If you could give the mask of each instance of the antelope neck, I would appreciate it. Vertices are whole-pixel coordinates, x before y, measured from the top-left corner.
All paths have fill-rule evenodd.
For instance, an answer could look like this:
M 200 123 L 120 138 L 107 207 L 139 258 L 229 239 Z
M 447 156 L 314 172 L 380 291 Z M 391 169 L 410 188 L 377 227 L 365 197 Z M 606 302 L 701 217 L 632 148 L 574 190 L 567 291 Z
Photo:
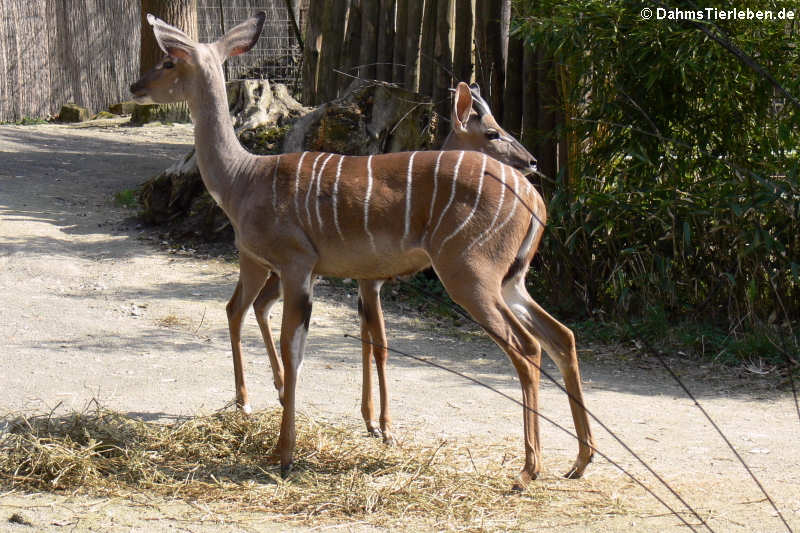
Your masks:
M 242 147 L 235 134 L 228 108 L 227 96 L 221 70 L 217 65 L 205 64 L 200 67 L 205 71 L 193 81 L 187 98 L 194 124 L 195 149 L 198 165 L 204 184 L 219 205 L 225 210 L 229 200 L 228 195 L 237 177 L 254 157 Z

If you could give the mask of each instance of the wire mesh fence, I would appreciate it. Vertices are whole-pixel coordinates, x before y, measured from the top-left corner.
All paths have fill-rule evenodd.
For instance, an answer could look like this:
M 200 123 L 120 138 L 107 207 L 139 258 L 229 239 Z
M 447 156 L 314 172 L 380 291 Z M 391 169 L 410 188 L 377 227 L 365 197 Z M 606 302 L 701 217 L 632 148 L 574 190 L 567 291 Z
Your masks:
M 301 90 L 302 52 L 292 25 L 292 20 L 284 0 L 198 0 L 198 26 L 200 42 L 206 42 L 214 40 L 258 11 L 265 11 L 267 16 L 264 28 L 256 46 L 246 54 L 230 58 L 225 65 L 225 74 L 228 81 L 242 79 L 268 79 L 273 82 L 286 84 L 293 94 Z

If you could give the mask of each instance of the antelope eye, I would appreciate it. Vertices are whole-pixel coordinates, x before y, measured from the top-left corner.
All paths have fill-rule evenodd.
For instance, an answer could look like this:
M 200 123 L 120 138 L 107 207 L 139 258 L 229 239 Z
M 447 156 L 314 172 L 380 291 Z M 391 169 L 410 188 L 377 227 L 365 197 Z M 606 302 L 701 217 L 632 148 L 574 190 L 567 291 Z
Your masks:
M 167 60 L 162 65 L 163 68 L 167 69 L 171 69 L 175 67 L 175 65 L 173 61 Z
M 485 133 L 487 139 L 491 140 L 495 140 L 500 138 L 500 135 L 498 131 L 494 130 L 490 130 Z

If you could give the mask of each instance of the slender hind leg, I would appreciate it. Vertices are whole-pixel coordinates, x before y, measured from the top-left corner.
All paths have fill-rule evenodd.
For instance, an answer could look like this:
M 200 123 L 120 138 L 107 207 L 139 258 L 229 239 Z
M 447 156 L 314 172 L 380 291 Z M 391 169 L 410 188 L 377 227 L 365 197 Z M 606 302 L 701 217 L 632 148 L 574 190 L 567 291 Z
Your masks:
M 380 290 L 385 280 L 359 280 L 359 310 L 361 321 L 361 336 L 366 342 L 362 343 L 363 374 L 362 399 L 362 413 L 369 432 L 374 436 L 382 436 L 385 444 L 394 444 L 394 438 L 391 432 L 391 417 L 389 411 L 389 395 L 386 374 L 386 363 L 388 358 L 387 343 L 384 318 L 380 300 Z M 374 421 L 374 410 L 372 396 L 371 360 L 374 356 L 378 377 L 381 410 L 379 431 Z
M 240 257 L 240 275 L 235 291 L 226 307 L 232 351 L 236 392 L 236 405 L 245 413 L 251 413 L 244 377 L 243 362 L 241 347 L 241 335 L 242 321 L 247 310 L 254 301 L 264 285 L 268 273 L 267 269 L 243 254 Z
M 552 317 L 531 298 L 524 286 L 524 280 L 520 279 L 507 282 L 503 289 L 504 299 L 516 316 L 534 336 L 538 338 L 548 355 L 557 365 L 564 379 L 565 387 L 568 393 L 570 406 L 579 443 L 579 453 L 571 469 L 564 476 L 568 478 L 580 478 L 591 460 L 594 452 L 594 443 L 582 392 L 580 372 L 574 337 L 572 331 Z
M 458 279 L 452 279 L 448 276 L 440 276 L 451 297 L 469 312 L 474 319 L 506 353 L 517 371 L 522 387 L 525 463 L 513 488 L 521 489 L 538 476 L 541 469 L 541 457 L 539 440 L 538 407 L 539 366 L 541 355 L 541 349 L 539 344 L 517 318 L 505 302 L 501 293 L 500 280 L 482 280 L 478 274 L 465 272 L 463 268 L 458 273 Z
M 284 381 L 283 365 L 277 353 L 272 334 L 270 325 L 269 316 L 272 306 L 276 303 L 280 296 L 280 279 L 278 275 L 273 272 L 269 276 L 264 286 L 253 304 L 255 315 L 260 328 L 267 351 L 273 375 L 274 386 L 278 392 L 279 400 L 283 403 Z

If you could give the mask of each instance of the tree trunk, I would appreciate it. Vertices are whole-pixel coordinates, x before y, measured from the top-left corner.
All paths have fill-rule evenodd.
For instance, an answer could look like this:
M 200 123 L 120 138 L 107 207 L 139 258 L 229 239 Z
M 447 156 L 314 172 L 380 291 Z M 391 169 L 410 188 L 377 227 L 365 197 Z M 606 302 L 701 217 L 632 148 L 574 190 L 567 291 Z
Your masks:
M 317 102 L 324 102 L 336 98 L 339 75 L 333 70 L 341 68 L 341 60 L 344 36 L 345 21 L 348 8 L 349 0 L 325 0 L 325 8 L 322 14 L 322 39 L 323 45 L 320 52 L 319 65 L 319 80 L 317 90 Z
M 523 144 L 533 153 L 537 160 L 539 170 L 550 179 L 555 179 L 558 169 L 557 157 L 558 149 L 558 141 L 553 135 L 556 124 L 556 112 L 558 104 L 552 61 L 547 58 L 542 51 L 526 48 L 524 60 L 524 68 L 526 75 L 524 99 L 523 138 Z M 543 182 L 542 187 L 545 197 L 549 197 L 552 186 L 550 182 Z
M 299 0 L 285 0 L 286 9 L 290 19 L 290 23 L 298 43 L 302 51 L 304 48 L 303 38 L 300 26 L 300 9 Z
M 536 151 L 536 147 L 540 133 L 537 131 L 538 121 L 538 116 L 540 104 L 539 100 L 538 85 L 539 81 L 538 77 L 537 58 L 535 51 L 529 47 L 522 47 L 523 61 L 521 92 L 522 117 L 521 124 L 521 135 L 520 139 L 523 145 L 527 148 L 538 158 Z
M 180 29 L 190 37 L 194 39 L 198 39 L 197 0 L 142 0 L 141 7 L 141 24 L 140 75 L 153 68 L 163 58 L 164 53 L 159 47 L 151 27 L 146 18 L 149 13 Z M 137 106 L 137 111 L 134 116 L 147 116 L 173 122 L 191 122 L 188 105 L 184 102 L 172 104 L 163 104 L 152 106 Z M 147 111 L 139 108 L 146 107 Z
M 523 86 L 523 67 L 524 45 L 521 39 L 512 35 L 509 39 L 506 67 L 506 81 L 504 95 L 504 103 L 502 117 L 502 127 L 518 138 L 521 138 L 524 103 Z
M 394 55 L 395 25 L 394 25 L 396 6 L 396 0 L 379 0 L 380 9 L 379 18 L 377 57 L 376 74 L 376 79 L 387 82 L 391 82 L 393 74 L 392 63 Z
M 394 51 L 392 81 L 401 84 L 405 81 L 406 61 L 406 48 L 408 21 L 408 3 L 415 0 L 396 0 L 397 11 L 396 12 L 396 30 L 394 42 Z
M 496 116 L 503 116 L 503 89 L 505 85 L 505 64 L 503 60 L 503 46 L 501 20 L 503 13 L 497 0 L 477 0 L 476 11 L 476 37 L 479 62 L 480 67 L 478 79 L 487 100 Z
M 380 22 L 380 4 L 379 0 L 361 0 L 361 46 L 359 56 L 359 69 L 358 73 L 359 77 L 367 79 L 375 79 L 377 70 L 376 63 L 378 60 L 378 34 Z
M 362 9 L 363 0 L 349 0 L 349 7 L 346 13 L 341 16 L 344 18 L 343 45 L 338 69 L 346 74 L 336 74 L 337 86 L 337 96 L 343 94 L 345 90 L 352 82 L 354 78 L 359 76 L 359 63 L 361 48 L 361 43 L 362 35 L 361 31 L 363 14 Z
M 437 32 L 436 20 L 438 7 L 436 0 L 426 0 L 424 10 L 422 25 L 422 29 L 419 64 L 420 92 L 429 96 L 433 96 L 435 84 L 438 73 L 438 67 L 435 61 L 435 55 Z M 438 2 L 447 6 L 448 1 Z
M 422 27 L 424 0 L 408 0 L 408 16 L 405 60 L 406 64 L 404 82 L 406 90 L 413 92 L 419 92 L 420 86 L 420 50 Z
M 326 0 L 310 0 L 306 26 L 306 34 L 304 50 L 303 95 L 304 104 L 312 106 L 316 105 L 320 100 L 318 93 L 319 82 L 320 56 L 322 45 L 322 17 Z
M 441 145 L 448 129 L 442 125 L 450 116 L 451 99 L 449 89 L 455 84 L 452 78 L 453 66 L 453 44 L 454 12 L 455 0 L 438 0 L 437 5 L 435 54 L 436 68 L 437 75 L 433 90 L 433 99 L 436 111 L 440 118 L 440 125 L 437 129 L 438 139 L 438 145 Z
M 458 81 L 463 81 L 468 83 L 472 80 L 473 66 L 473 60 L 472 56 L 473 50 L 474 15 L 471 0 L 455 0 L 455 37 L 453 62 L 454 66 L 454 74 Z

